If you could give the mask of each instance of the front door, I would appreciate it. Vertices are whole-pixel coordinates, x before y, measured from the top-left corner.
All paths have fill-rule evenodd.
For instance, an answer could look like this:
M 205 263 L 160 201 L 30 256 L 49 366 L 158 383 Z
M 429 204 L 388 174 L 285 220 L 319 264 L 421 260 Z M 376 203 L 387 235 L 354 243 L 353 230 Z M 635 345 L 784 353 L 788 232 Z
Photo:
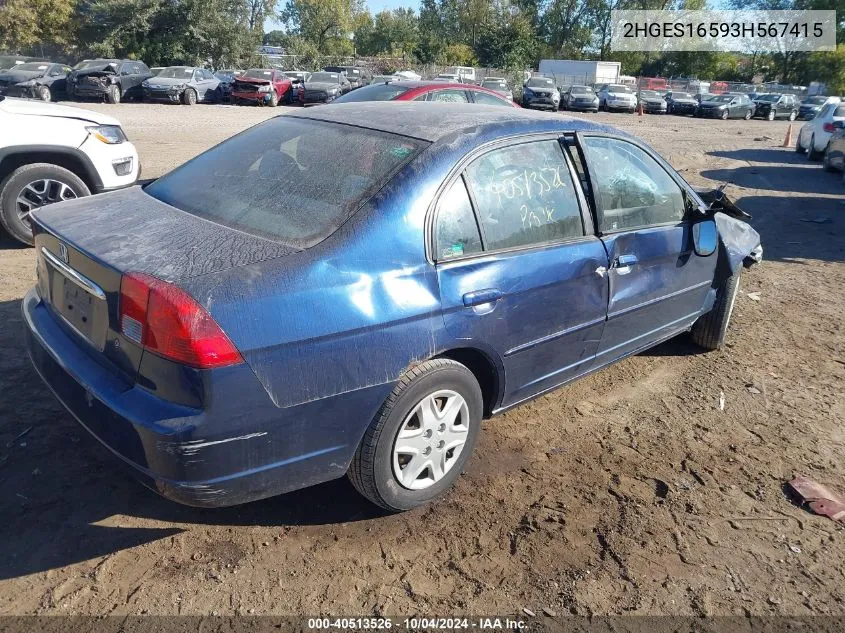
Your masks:
M 557 138 L 527 142 L 516 142 L 490 151 L 475 159 L 440 199 L 435 221 L 434 249 L 446 329 L 453 339 L 466 346 L 475 347 L 499 358 L 505 369 L 504 406 L 515 403 L 554 387 L 586 370 L 592 363 L 601 338 L 607 302 L 606 255 L 602 242 L 594 234 L 583 195 L 574 180 Z
M 598 228 L 607 251 L 609 263 L 609 298 L 606 323 L 597 356 L 597 364 L 606 364 L 689 327 L 701 313 L 713 283 L 717 253 L 702 257 L 694 253 L 691 226 L 686 213 L 688 195 L 684 186 L 673 177 L 657 158 L 638 145 L 627 140 L 603 136 L 583 136 L 581 140 L 595 197 Z

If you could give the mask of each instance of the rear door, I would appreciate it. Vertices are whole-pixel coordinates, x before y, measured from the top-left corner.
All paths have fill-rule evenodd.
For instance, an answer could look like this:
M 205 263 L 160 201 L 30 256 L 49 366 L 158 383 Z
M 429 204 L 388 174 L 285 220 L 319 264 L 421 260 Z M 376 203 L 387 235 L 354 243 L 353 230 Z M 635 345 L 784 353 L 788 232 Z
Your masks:
M 607 303 L 606 256 L 603 244 L 594 234 L 585 199 L 556 137 L 542 140 L 512 141 L 478 155 L 446 188 L 436 207 L 431 250 L 437 268 L 445 325 L 451 336 L 464 345 L 480 349 L 501 360 L 505 368 L 504 405 L 516 403 L 571 379 L 591 365 L 601 336 Z
M 689 208 L 698 206 L 698 200 L 671 168 L 649 150 L 631 140 L 598 135 L 579 135 L 594 197 L 598 230 L 607 252 L 609 263 L 609 298 L 606 321 L 596 364 L 606 364 L 689 327 L 701 313 L 714 280 L 717 252 L 704 258 L 694 253 Z

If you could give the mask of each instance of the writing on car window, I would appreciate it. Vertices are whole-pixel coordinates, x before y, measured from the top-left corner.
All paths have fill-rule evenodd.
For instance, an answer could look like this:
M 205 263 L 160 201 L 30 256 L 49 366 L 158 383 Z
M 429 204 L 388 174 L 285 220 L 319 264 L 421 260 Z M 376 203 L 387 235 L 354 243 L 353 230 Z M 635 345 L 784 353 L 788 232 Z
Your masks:
M 469 166 L 466 172 L 469 184 L 474 194 L 488 249 L 499 249 L 547 242 L 584 236 L 584 230 L 577 196 L 559 144 L 555 139 L 516 145 L 487 153 Z
M 436 234 L 437 258 L 443 260 L 474 253 L 481 252 L 482 246 L 478 228 L 470 201 L 463 179 L 459 177 L 441 198 L 438 205 Z

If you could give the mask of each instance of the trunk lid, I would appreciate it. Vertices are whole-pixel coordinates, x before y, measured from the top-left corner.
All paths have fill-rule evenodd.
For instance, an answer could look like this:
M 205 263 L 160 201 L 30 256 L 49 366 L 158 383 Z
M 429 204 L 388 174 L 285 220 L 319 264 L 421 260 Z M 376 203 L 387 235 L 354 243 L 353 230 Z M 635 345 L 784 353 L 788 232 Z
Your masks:
M 75 337 L 92 357 L 116 370 L 126 380 L 135 381 L 144 349 L 121 333 L 119 297 L 122 273 L 130 271 L 144 272 L 171 283 L 290 254 L 298 249 L 219 225 L 172 207 L 146 194 L 140 186 L 44 207 L 33 215 L 37 263 L 39 295 L 58 322 Z

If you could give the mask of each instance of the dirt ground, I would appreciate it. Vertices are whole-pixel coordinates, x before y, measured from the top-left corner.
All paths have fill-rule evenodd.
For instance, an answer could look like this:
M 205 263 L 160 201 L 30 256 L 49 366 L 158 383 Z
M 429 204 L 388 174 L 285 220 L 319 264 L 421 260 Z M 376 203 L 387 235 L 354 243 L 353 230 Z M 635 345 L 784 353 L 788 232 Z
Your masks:
M 617 125 L 648 140 L 694 184 L 733 182 L 731 190 L 764 238 L 766 262 L 744 275 L 726 351 L 705 354 L 681 337 L 487 422 L 467 473 L 443 502 L 400 515 L 384 516 L 360 499 L 345 479 L 251 505 L 218 510 L 193 510 L 161 499 L 124 474 L 55 401 L 31 368 L 23 344 L 19 300 L 35 280 L 33 250 L 0 240 L 0 586 L 0 614 L 412 614 L 428 615 L 537 613 L 686 615 L 845 614 L 845 527 L 796 507 L 784 494 L 783 483 L 801 472 L 845 493 L 845 330 L 845 183 L 781 145 L 788 125 L 784 122 L 704 121 L 674 117 L 597 114 L 585 116 Z M 117 116 L 140 151 L 145 177 L 155 177 L 233 133 L 283 110 L 225 106 L 94 105 L 85 106 Z

